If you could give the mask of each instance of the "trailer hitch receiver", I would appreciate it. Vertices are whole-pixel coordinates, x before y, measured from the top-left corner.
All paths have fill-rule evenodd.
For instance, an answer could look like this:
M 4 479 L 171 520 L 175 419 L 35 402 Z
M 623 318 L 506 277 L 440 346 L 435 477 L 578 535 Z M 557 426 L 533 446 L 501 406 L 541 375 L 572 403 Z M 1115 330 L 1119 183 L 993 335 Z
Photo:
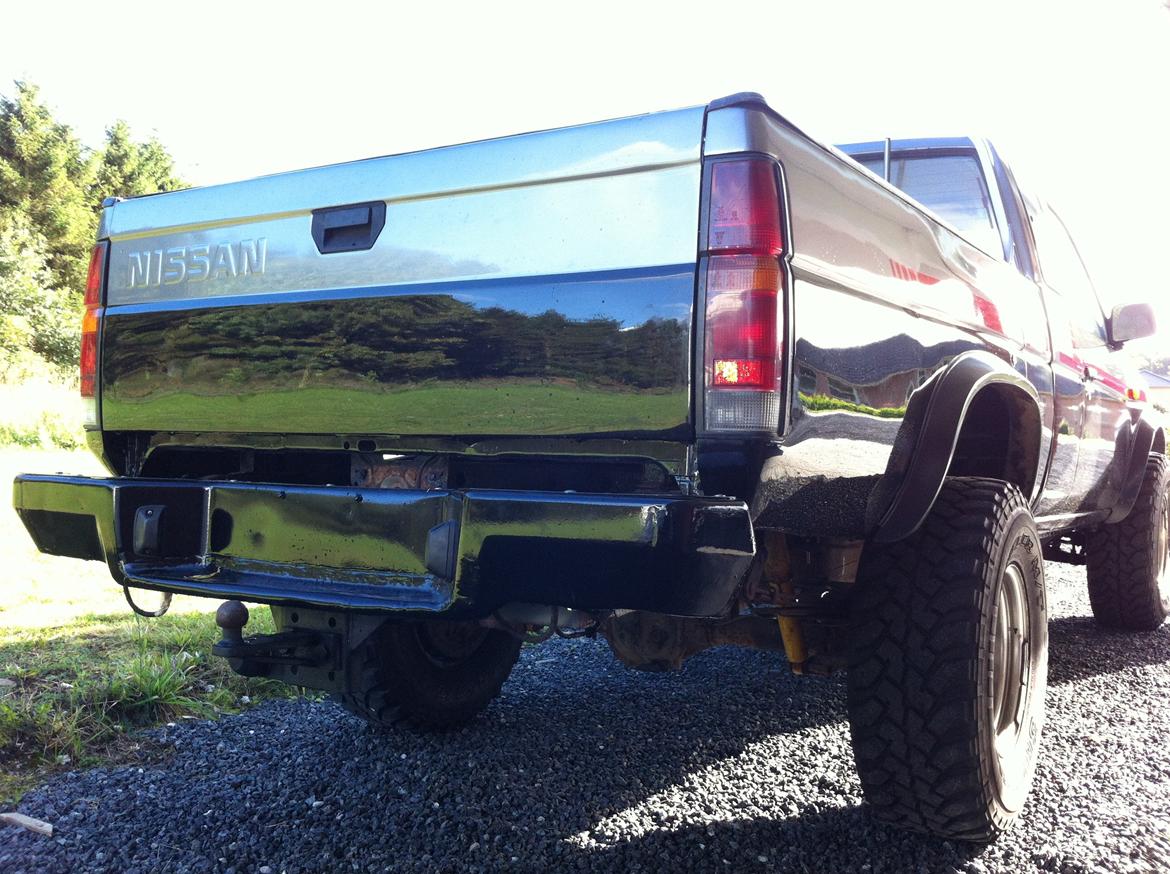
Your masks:
M 216 611 L 216 622 L 223 632 L 223 638 L 211 648 L 213 654 L 228 659 L 234 671 L 244 676 L 266 676 L 273 666 L 322 667 L 336 659 L 336 636 L 309 629 L 291 629 L 272 634 L 260 634 L 243 637 L 243 629 L 250 617 L 247 608 L 240 601 L 226 601 Z

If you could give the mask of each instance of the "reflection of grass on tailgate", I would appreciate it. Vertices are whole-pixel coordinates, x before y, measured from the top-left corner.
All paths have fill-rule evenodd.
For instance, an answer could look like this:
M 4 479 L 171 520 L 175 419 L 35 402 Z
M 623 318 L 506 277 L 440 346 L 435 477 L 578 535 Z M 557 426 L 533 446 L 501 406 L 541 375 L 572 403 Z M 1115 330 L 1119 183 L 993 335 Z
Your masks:
M 560 384 L 487 383 L 427 385 L 392 391 L 351 388 L 310 388 L 231 396 L 168 395 L 142 399 L 104 398 L 106 418 L 128 428 L 159 422 L 174 430 L 220 430 L 227 424 L 234 431 L 329 433 L 335 432 L 493 434 L 577 433 L 615 430 L 660 430 L 679 424 L 687 407 L 686 392 L 638 393 L 585 389 Z

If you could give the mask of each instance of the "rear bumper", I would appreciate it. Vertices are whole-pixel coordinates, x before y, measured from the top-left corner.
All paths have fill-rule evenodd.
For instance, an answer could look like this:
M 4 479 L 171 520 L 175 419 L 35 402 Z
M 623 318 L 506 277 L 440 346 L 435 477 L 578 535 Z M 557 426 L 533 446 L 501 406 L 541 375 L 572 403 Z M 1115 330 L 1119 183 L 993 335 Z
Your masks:
M 145 588 L 266 603 L 457 616 L 482 616 L 511 601 L 588 609 L 642 609 L 688 616 L 714 616 L 724 612 L 754 553 L 754 536 L 747 507 L 738 501 L 677 496 L 635 496 L 475 490 L 410 491 L 217 482 L 23 475 L 14 482 L 14 505 L 41 552 L 107 562 L 117 581 Z

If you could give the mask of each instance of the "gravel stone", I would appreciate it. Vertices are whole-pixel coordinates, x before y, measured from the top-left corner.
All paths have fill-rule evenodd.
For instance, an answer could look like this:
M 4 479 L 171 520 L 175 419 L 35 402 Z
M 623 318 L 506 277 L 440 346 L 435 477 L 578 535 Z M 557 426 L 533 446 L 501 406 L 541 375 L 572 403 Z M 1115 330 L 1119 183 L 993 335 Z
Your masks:
M 644 674 L 618 666 L 603 642 L 554 640 L 525 650 L 501 697 L 473 724 L 444 734 L 374 731 L 330 702 L 279 701 L 218 721 L 179 720 L 151 733 L 173 751 L 162 765 L 65 772 L 24 796 L 19 811 L 55 824 L 54 838 L 0 826 L 0 870 L 12 874 L 148 871 L 260 874 L 332 871 L 713 871 L 1014 872 L 1148 872 L 1170 868 L 1170 625 L 1152 633 L 1129 635 L 1099 630 L 1090 617 L 1083 570 L 1048 564 L 1051 648 L 1047 721 L 1036 785 L 1020 822 L 993 846 L 975 847 L 903 833 L 869 821 L 862 803 L 848 743 L 843 679 L 794 678 L 778 655 L 724 648 L 698 655 L 677 674 Z

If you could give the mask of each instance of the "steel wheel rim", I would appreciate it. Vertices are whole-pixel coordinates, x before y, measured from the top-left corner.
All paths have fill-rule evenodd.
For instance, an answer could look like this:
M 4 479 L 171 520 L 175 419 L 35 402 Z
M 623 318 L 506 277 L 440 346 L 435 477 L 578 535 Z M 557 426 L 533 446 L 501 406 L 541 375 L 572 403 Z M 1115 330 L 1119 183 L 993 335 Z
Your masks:
M 459 664 L 475 653 L 482 644 L 488 633 L 487 629 L 475 623 L 442 621 L 419 623 L 414 630 L 422 653 L 437 667 L 451 667 Z
M 1024 571 L 1018 563 L 1012 562 L 1005 569 L 998 589 L 992 653 L 991 679 L 992 689 L 992 722 L 996 752 L 1001 762 L 1014 754 L 1024 727 L 1031 684 L 1030 647 L 1030 612 Z

